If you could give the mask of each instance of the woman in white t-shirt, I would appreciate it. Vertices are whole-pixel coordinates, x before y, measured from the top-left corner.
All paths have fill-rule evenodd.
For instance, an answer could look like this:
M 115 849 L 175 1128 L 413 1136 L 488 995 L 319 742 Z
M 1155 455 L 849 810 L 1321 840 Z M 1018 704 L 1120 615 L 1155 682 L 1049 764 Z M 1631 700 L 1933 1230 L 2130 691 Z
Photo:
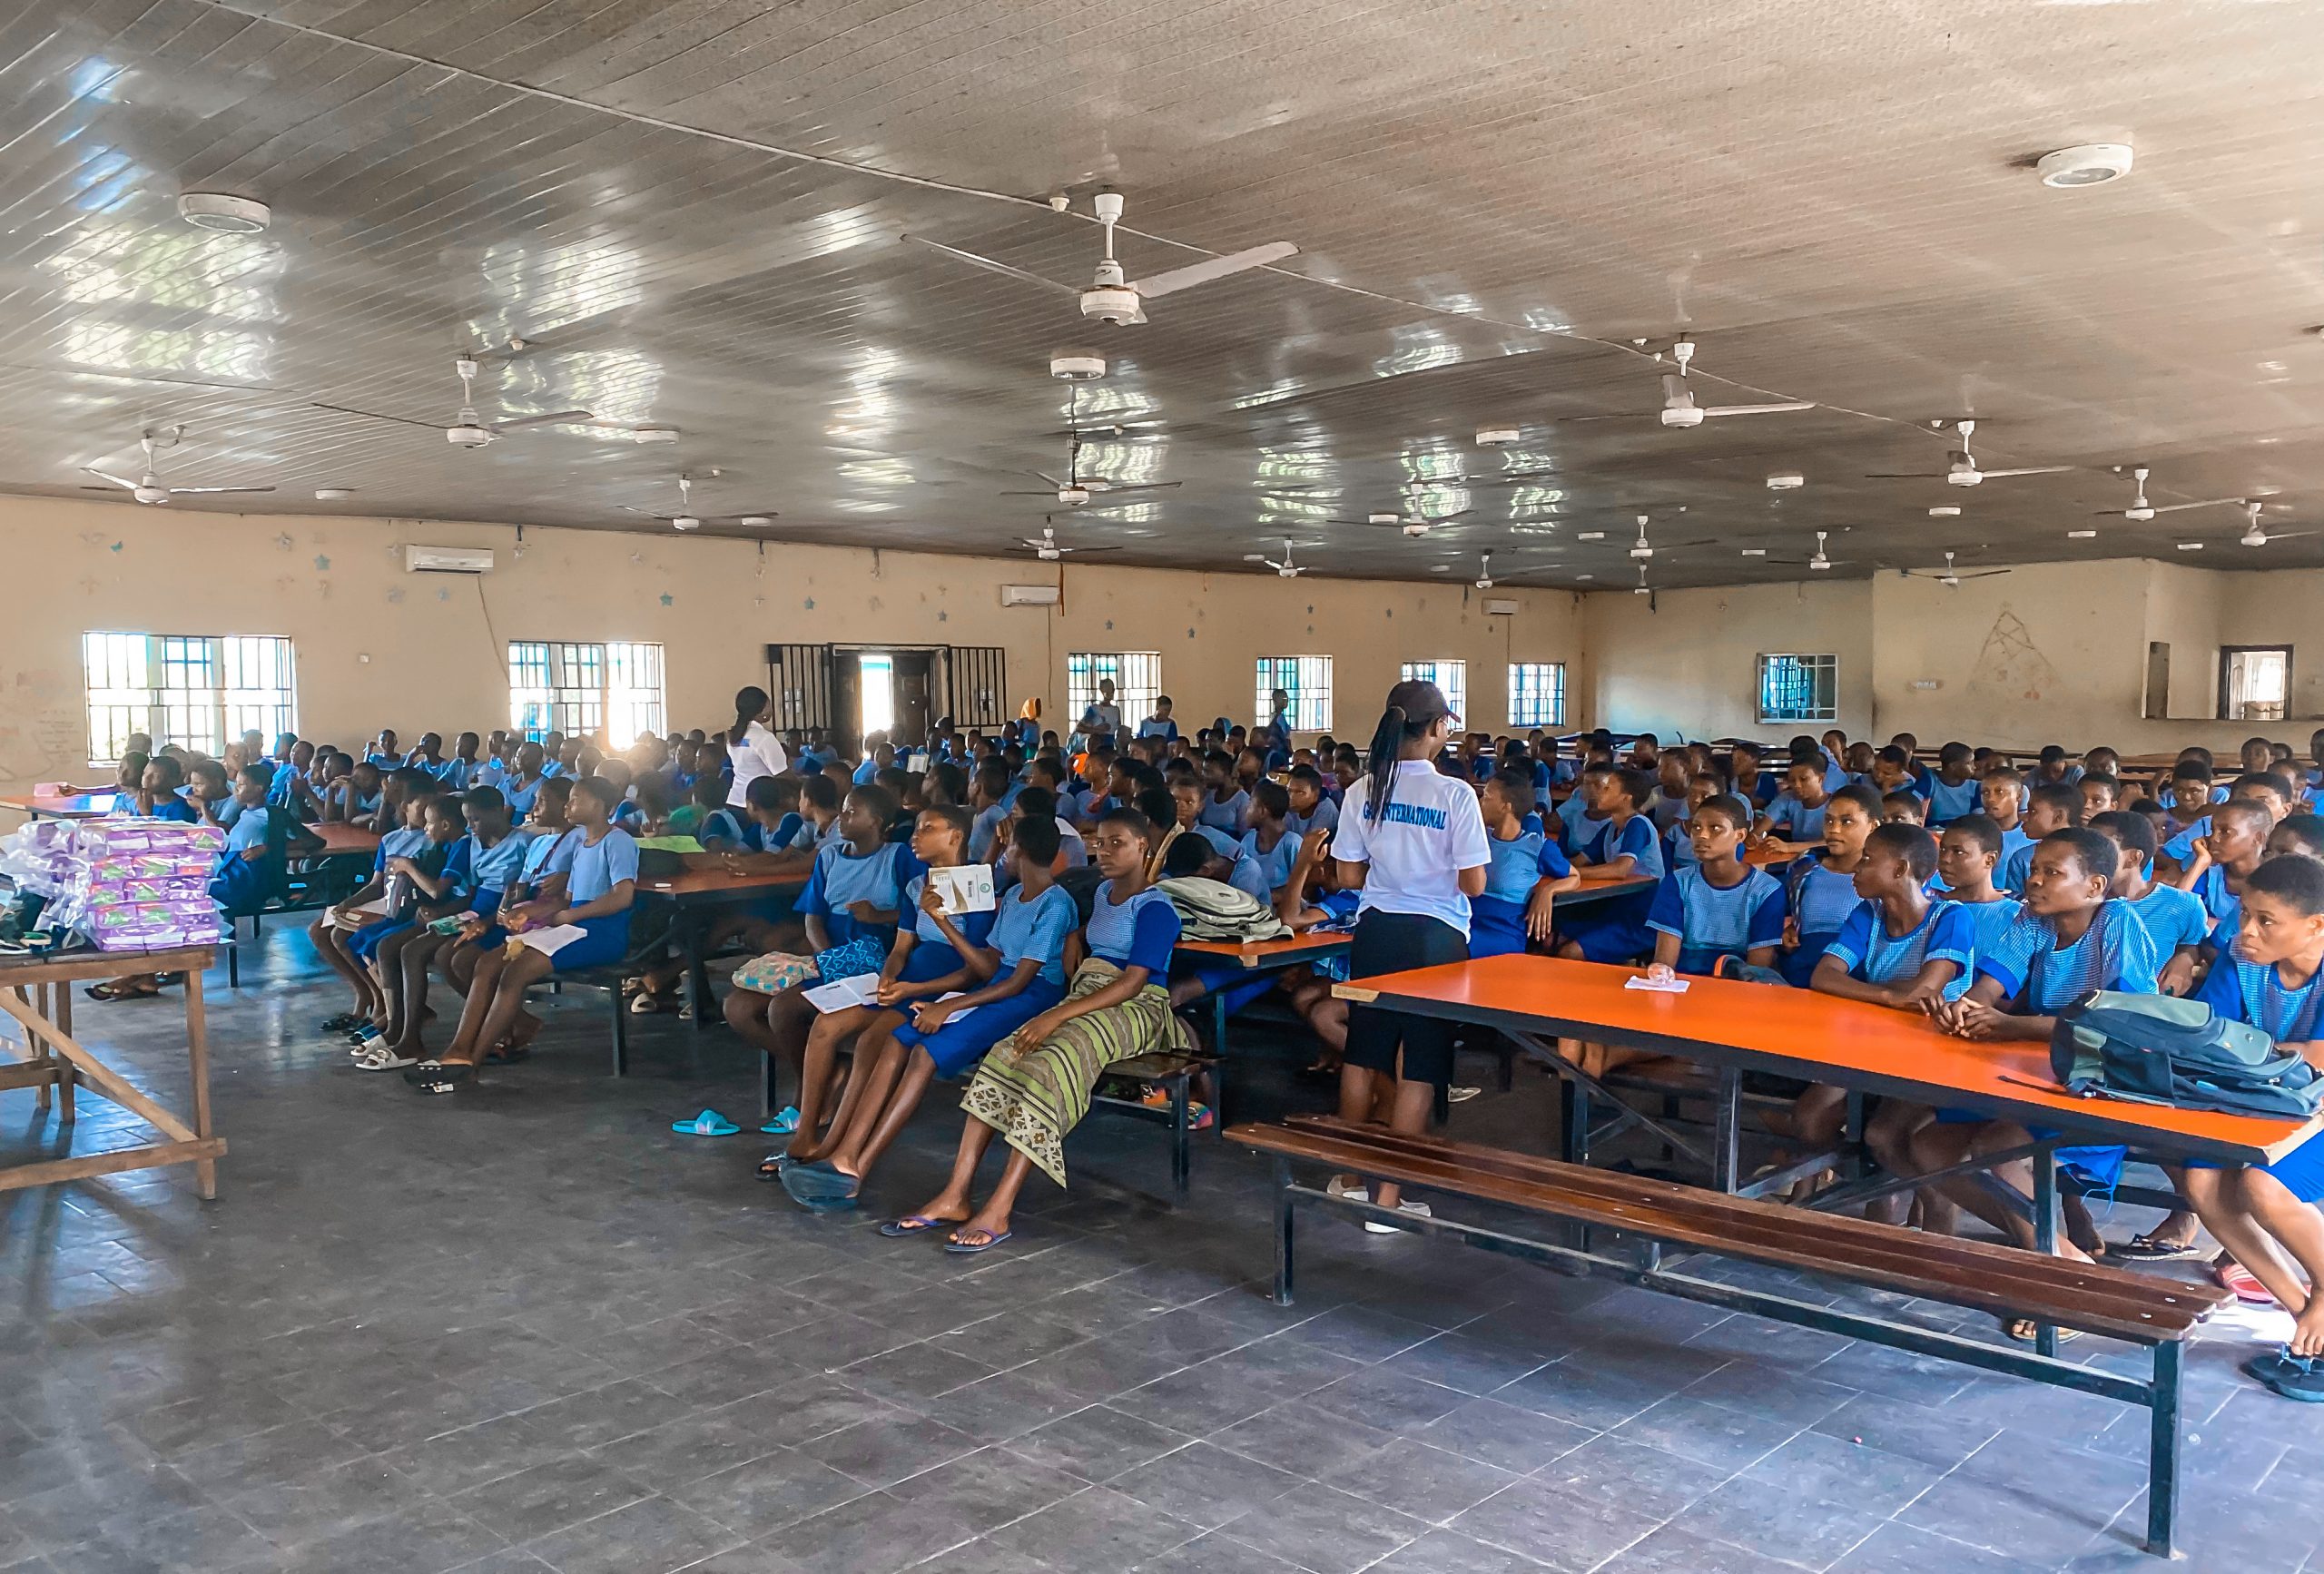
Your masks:
M 782 774 L 790 762 L 784 746 L 766 724 L 772 714 L 772 700 L 765 690 L 748 685 L 738 692 L 735 700 L 735 720 L 727 735 L 726 748 L 733 773 L 726 802 L 729 807 L 746 808 L 748 783 L 760 777 Z
M 1437 684 L 1409 680 L 1393 687 L 1372 742 L 1367 773 L 1346 792 L 1332 851 L 1340 886 L 1361 887 L 1359 916 L 1347 959 L 1351 979 L 1464 960 L 1469 957 L 1470 899 L 1484 891 L 1491 863 L 1491 849 L 1475 791 L 1466 779 L 1441 774 L 1433 764 L 1456 721 Z M 1350 1009 L 1338 1114 L 1354 1125 L 1371 1122 L 1392 1087 L 1388 1124 L 1393 1132 L 1415 1135 L 1424 1131 L 1437 1087 L 1449 1083 L 1452 1066 L 1452 1028 L 1451 1023 L 1358 1004 Z M 1426 1216 L 1424 1204 L 1401 1203 L 1397 1187 L 1383 1185 L 1374 1199 L 1379 1205 Z M 1335 1193 L 1361 1193 L 1352 1176 L 1333 1181 Z M 1366 1229 L 1386 1233 L 1392 1226 L 1367 1219 Z

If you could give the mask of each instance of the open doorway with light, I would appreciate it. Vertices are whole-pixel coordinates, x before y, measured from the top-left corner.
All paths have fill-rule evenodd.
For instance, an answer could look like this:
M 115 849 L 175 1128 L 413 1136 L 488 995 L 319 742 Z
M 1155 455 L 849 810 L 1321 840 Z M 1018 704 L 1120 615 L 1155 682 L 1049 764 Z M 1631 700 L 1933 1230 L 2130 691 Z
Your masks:
M 933 678 L 937 652 L 929 648 L 843 647 L 833 651 L 833 675 L 836 693 L 835 728 L 840 747 L 852 753 L 861 749 L 863 738 L 874 733 L 886 733 L 905 753 L 922 744 L 932 723 Z

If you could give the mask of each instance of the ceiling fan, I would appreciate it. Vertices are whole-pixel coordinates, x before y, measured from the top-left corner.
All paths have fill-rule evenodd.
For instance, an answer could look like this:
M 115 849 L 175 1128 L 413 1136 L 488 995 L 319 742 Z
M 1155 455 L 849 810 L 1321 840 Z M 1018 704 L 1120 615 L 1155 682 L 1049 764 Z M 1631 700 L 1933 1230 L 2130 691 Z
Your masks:
M 1714 545 L 1714 541 L 1708 538 L 1699 540 L 1666 545 L 1658 549 L 1648 539 L 1649 516 L 1641 512 L 1636 517 L 1639 527 L 1638 540 L 1629 550 L 1629 556 L 1642 562 L 1651 559 L 1658 551 L 1672 551 Z M 1584 539 L 1593 538 L 1585 535 Z M 1600 537 L 1604 533 L 1596 533 Z
M 1948 470 L 1942 473 L 1867 473 L 1866 479 L 1941 479 L 1954 486 L 1974 487 L 1986 480 L 2064 472 L 2073 467 L 2067 466 L 2026 467 L 1989 470 L 1979 469 L 1970 450 L 1970 438 L 1976 424 L 1973 419 L 1962 418 L 1953 423 L 1961 439 L 1961 447 L 1952 453 Z
M 2248 547 L 2261 547 L 2273 541 L 2317 535 L 2315 530 L 2306 530 L 2270 533 L 2261 523 L 2262 505 L 2256 501 L 2245 501 L 2244 506 L 2247 512 L 2247 527 L 2239 538 L 2240 544 Z
M 695 514 L 691 505 L 691 488 L 696 477 L 683 473 L 676 478 L 681 496 L 678 511 L 671 515 L 625 505 L 625 510 L 665 521 L 679 531 L 689 532 L 699 529 L 704 521 L 704 517 Z M 776 516 L 772 510 L 723 516 L 731 517 L 734 523 L 747 526 L 762 526 L 771 524 Z M 718 469 L 707 471 L 706 477 L 714 478 L 723 474 Z
M 1926 569 L 1907 569 L 1900 571 L 1905 576 L 1931 578 L 1948 589 L 1957 589 L 1964 581 L 2001 575 L 2014 571 L 2007 568 L 1996 568 L 1960 573 L 1955 566 L 1956 552 L 1949 550 L 1945 553 L 1945 566 L 1943 570 Z
M 1068 476 L 1062 479 L 1038 470 L 1027 472 L 1047 482 L 1051 490 L 1046 493 L 1025 490 L 1003 492 L 998 495 L 1008 497 L 1053 496 L 1056 502 L 1070 507 L 1081 507 L 1096 494 L 1116 495 L 1176 487 L 1183 484 L 1177 481 L 1122 485 L 1099 477 L 1081 476 L 1078 471 L 1078 457 L 1084 445 L 1078 427 L 1069 430 Z
M 1298 253 L 1297 246 L 1281 241 L 1266 243 L 1134 280 L 1126 280 L 1121 263 L 1115 257 L 1115 229 L 1125 209 L 1120 192 L 1100 191 L 1092 200 L 1097 217 L 1104 228 L 1104 254 L 1098 264 L 1092 284 L 1085 289 L 1063 284 L 1001 262 L 909 233 L 902 237 L 969 264 L 1078 298 L 1082 315 L 1116 325 L 1144 323 L 1143 301 L 1289 259 Z
M 1681 339 L 1674 342 L 1668 353 L 1679 370 L 1662 375 L 1663 404 L 1656 415 L 1662 425 L 1673 428 L 1699 427 L 1706 418 L 1804 411 L 1817 408 L 1811 401 L 1787 401 L 1713 407 L 1698 404 L 1689 379 L 1689 367 L 1697 347 L 1690 339 Z M 1566 418 L 1554 424 L 1572 424 L 1585 421 L 1638 418 L 1628 412 Z
M 127 490 L 137 503 L 148 505 L 167 505 L 174 496 L 251 493 L 271 493 L 276 489 L 271 486 L 200 487 L 169 487 L 162 485 L 155 468 L 155 450 L 176 446 L 183 434 L 182 425 L 159 431 L 150 428 L 141 433 L 140 442 L 144 455 L 144 467 L 140 479 L 134 481 L 94 467 L 83 467 L 84 473 L 94 474 L 110 485 L 103 487 L 83 486 L 83 490 L 107 491 L 116 488 Z
M 1659 611 L 1654 588 L 1649 585 L 1647 581 L 1648 565 L 1642 562 L 1638 565 L 1639 584 L 1631 589 L 1631 595 L 1648 598 L 1650 612 Z
M 1075 546 L 1059 544 L 1056 538 L 1053 526 L 1046 523 L 1040 538 L 1019 537 L 1019 544 L 1032 550 L 1040 560 L 1047 562 L 1059 561 L 1066 555 L 1117 551 L 1122 549 L 1118 545 Z
M 1476 510 L 1463 509 L 1453 513 L 1432 517 L 1408 516 L 1395 512 L 1373 512 L 1361 519 L 1341 518 L 1324 520 L 1324 524 L 1399 528 L 1408 537 L 1423 537 L 1434 527 L 1470 516 Z
M 473 381 L 480 368 L 474 356 L 464 354 L 455 360 L 455 368 L 463 386 L 462 400 L 454 423 L 448 426 L 357 408 L 317 402 L 313 408 L 441 431 L 452 445 L 470 448 L 485 447 L 505 433 L 529 427 L 590 422 L 595 418 L 587 409 L 574 409 L 513 418 L 491 422 L 482 420 L 474 404 Z
M 1295 578 L 1309 570 L 1307 566 L 1295 565 L 1293 556 L 1294 543 L 1286 539 L 1283 559 L 1279 561 L 1268 557 L 1264 554 L 1246 554 L 1243 558 L 1244 562 L 1263 564 L 1283 578 Z
M 2149 503 L 2144 491 L 2144 483 L 2152 472 L 2147 467 L 2136 467 L 2132 471 L 2135 482 L 2134 499 L 2125 509 L 2096 511 L 2093 516 L 2120 516 L 2134 522 L 2142 522 L 2161 514 L 2215 506 L 2246 506 L 2247 499 L 2238 497 L 2185 502 L 2156 507 Z

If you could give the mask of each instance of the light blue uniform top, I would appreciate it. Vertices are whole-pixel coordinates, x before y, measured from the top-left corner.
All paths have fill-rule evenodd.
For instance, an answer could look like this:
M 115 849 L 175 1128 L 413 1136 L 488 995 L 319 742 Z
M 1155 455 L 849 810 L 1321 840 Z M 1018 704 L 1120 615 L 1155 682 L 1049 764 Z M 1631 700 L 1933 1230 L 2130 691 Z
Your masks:
M 1902 937 L 1889 933 L 1880 902 L 1867 900 L 1860 901 L 1824 955 L 1839 959 L 1852 977 L 1867 983 L 1886 984 L 1914 978 L 1932 960 L 1955 963 L 1959 972 L 1945 991 L 1945 999 L 1958 999 L 1974 982 L 1976 940 L 1975 925 L 1959 904 L 1934 901 L 1916 926 Z
M 1150 886 L 1118 904 L 1113 900 L 1113 881 L 1108 880 L 1098 886 L 1084 938 L 1090 954 L 1123 969 L 1143 968 L 1157 980 L 1166 974 L 1181 930 L 1181 920 L 1164 892 Z
M 1000 953 L 1002 973 L 1011 972 L 1025 960 L 1037 959 L 1041 963 L 1038 979 L 1059 987 L 1066 982 L 1063 959 L 1067 939 L 1079 925 L 1078 908 L 1070 894 L 1053 882 L 1037 898 L 1027 900 L 1021 884 L 1000 899 L 989 944 Z
M 2025 910 L 1990 949 L 1978 953 L 1975 970 L 2002 983 L 2005 1001 L 2021 1001 L 2025 1015 L 2053 1015 L 2091 991 L 2103 989 L 2136 993 L 2155 992 L 2158 969 L 2154 948 L 2126 903 L 2112 899 L 2102 903 L 2082 939 L 2060 948 L 2053 921 Z
M 596 843 L 588 843 L 584 836 L 576 836 L 566 900 L 569 906 L 578 906 L 600 899 L 624 881 L 634 881 L 638 874 L 639 851 L 634 836 L 617 827 L 609 827 Z

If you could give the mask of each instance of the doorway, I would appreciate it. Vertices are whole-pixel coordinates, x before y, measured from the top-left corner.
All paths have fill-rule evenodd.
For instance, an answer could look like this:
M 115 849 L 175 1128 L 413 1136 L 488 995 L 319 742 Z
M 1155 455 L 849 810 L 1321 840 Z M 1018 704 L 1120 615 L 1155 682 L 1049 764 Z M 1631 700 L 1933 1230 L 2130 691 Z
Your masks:
M 931 723 L 934 653 L 927 649 L 842 649 L 833 653 L 833 679 L 836 691 L 837 743 L 849 753 L 861 752 L 863 737 L 874 732 L 884 733 L 908 750 L 923 743 Z

